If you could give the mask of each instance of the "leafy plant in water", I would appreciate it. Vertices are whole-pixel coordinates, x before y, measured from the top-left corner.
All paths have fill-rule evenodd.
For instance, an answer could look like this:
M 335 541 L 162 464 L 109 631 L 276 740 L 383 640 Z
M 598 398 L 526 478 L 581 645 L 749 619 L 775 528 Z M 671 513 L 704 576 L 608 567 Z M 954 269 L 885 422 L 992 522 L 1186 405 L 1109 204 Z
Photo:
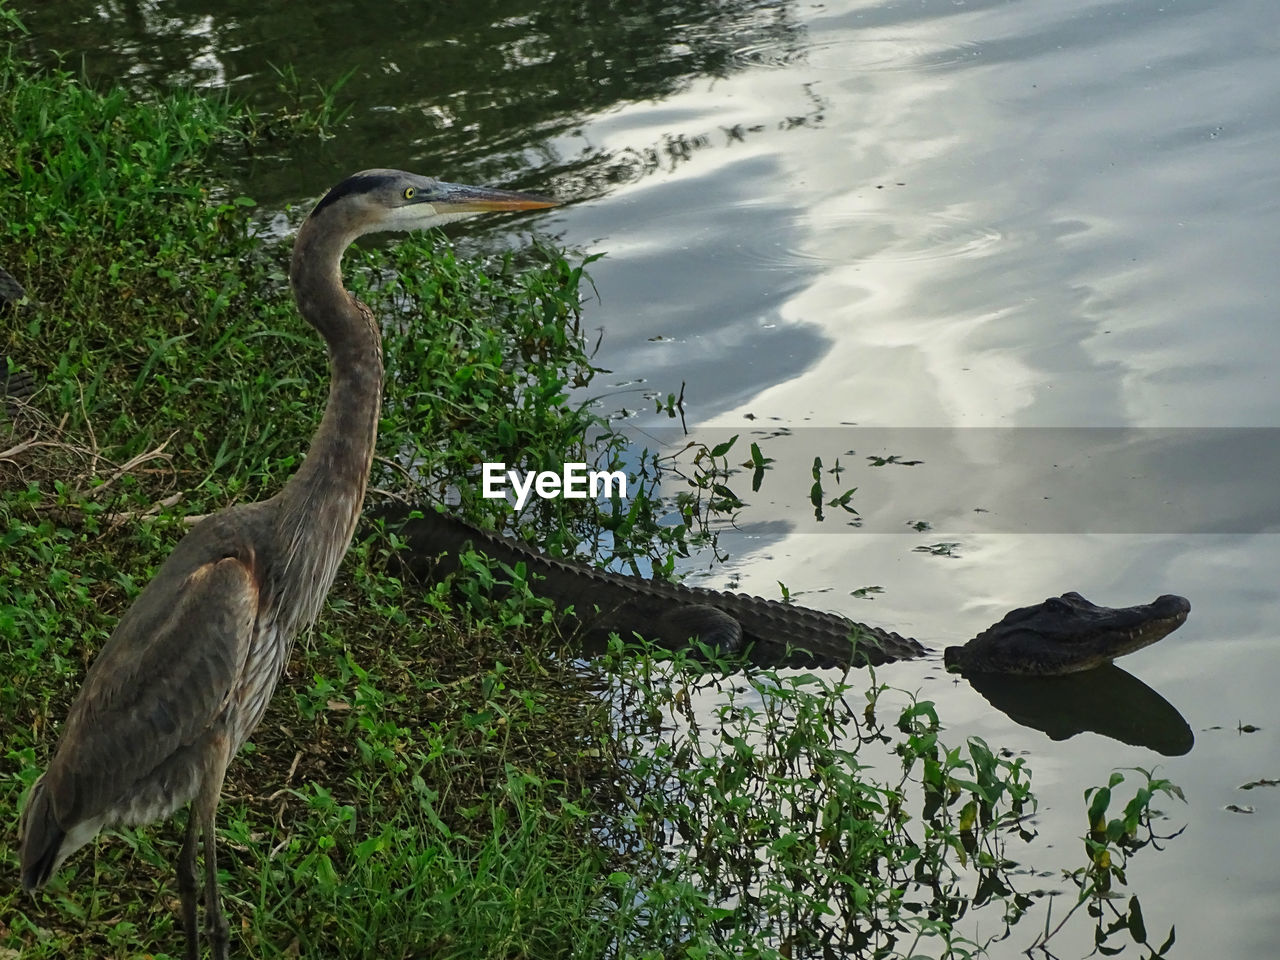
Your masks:
M 880 688 L 874 687 L 861 710 L 847 679 L 766 671 L 719 682 L 708 676 L 706 664 L 652 650 L 648 657 L 610 661 L 620 680 L 622 716 L 633 717 L 639 744 L 630 758 L 637 833 L 661 827 L 664 840 L 653 850 L 637 836 L 609 839 L 631 852 L 629 877 L 649 876 L 632 926 L 636 956 L 675 941 L 697 956 L 898 956 L 926 941 L 943 956 L 967 956 L 979 949 L 954 926 L 975 898 L 961 891 L 970 864 L 980 893 L 1011 866 L 1002 853 L 1003 834 L 1017 830 L 1034 803 L 1024 762 L 995 756 L 979 739 L 969 741 L 966 758 L 940 743 L 937 714 L 927 702 L 913 702 L 900 713 L 896 742 L 902 770 L 896 780 L 877 775 L 863 748 L 893 740 L 875 719 Z M 720 700 L 709 723 L 692 709 L 691 690 L 713 685 Z M 918 790 L 923 805 L 918 819 L 908 813 Z M 648 897 L 655 888 L 666 892 L 660 906 Z
M 1111 945 L 1112 938 L 1125 934 L 1152 959 L 1167 957 L 1176 940 L 1174 924 L 1158 948 L 1149 941 L 1144 915 L 1138 896 L 1132 893 L 1127 900 L 1116 890 L 1128 884 L 1126 873 L 1129 858 L 1145 847 L 1160 849 L 1160 843 L 1178 836 L 1185 827 L 1165 837 L 1156 833 L 1152 821 L 1165 816 L 1151 805 L 1161 795 L 1186 802 L 1185 795 L 1178 785 L 1143 768 L 1132 768 L 1143 780 L 1118 816 L 1110 815 L 1115 789 L 1127 780 L 1122 771 L 1113 771 L 1106 786 L 1094 786 L 1085 791 L 1089 829 L 1083 840 L 1089 864 L 1065 874 L 1079 889 L 1078 899 L 1066 916 L 1051 929 L 1051 914 L 1047 915 L 1044 932 L 1034 945 L 1048 953 L 1047 944 L 1064 926 L 1069 918 L 1084 905 L 1095 922 L 1095 947 L 1102 956 L 1122 954 L 1125 947 Z

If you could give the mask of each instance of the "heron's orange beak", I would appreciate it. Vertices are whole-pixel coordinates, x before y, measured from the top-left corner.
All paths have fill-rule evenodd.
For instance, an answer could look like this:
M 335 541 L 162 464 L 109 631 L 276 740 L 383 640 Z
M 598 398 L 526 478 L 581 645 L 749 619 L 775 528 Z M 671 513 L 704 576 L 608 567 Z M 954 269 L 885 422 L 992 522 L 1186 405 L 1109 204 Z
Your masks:
M 438 182 L 431 196 L 420 195 L 424 201 L 429 202 L 439 214 L 477 212 L 530 210 L 548 208 L 558 205 L 559 201 L 531 194 L 442 182 Z

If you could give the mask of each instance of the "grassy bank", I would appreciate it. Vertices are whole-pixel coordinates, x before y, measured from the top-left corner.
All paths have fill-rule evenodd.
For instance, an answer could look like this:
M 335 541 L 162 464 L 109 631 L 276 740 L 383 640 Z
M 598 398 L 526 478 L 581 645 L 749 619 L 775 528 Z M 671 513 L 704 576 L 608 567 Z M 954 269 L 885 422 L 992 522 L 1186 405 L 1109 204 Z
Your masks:
M 266 719 L 231 769 L 220 812 L 223 889 L 238 957 L 394 958 L 965 955 L 977 948 L 955 930 L 979 898 L 995 905 L 995 924 L 1016 922 L 1034 898 L 1016 892 L 1009 853 L 1034 805 L 1025 764 L 975 743 L 948 749 L 930 704 L 885 709 L 875 679 L 708 673 L 705 665 L 621 645 L 598 665 L 578 664 L 539 603 L 518 597 L 475 614 L 459 607 L 447 585 L 425 587 L 401 579 L 395 534 L 371 524 L 362 529 L 319 624 L 296 650 Z M 7 763 L 0 784 L 0 822 L 15 824 L 20 797 L 44 765 L 88 662 L 195 515 L 275 493 L 298 464 L 327 389 L 323 347 L 295 313 L 284 276 L 290 244 L 264 228 L 270 217 L 216 174 L 282 130 L 233 105 L 173 92 L 146 103 L 87 88 L 71 75 L 33 72 L 9 55 L 0 67 L 0 259 L 38 303 L 0 315 L 0 350 L 38 376 L 31 410 L 0 420 L 0 712 Z M 485 513 L 469 480 L 479 459 L 550 463 L 611 456 L 613 440 L 583 451 L 584 434 L 605 427 L 565 396 L 593 373 L 578 327 L 581 267 L 552 248 L 464 261 L 437 235 L 349 253 L 347 284 L 386 321 L 387 389 L 371 498 L 456 496 L 473 517 Z M 36 900 L 19 893 L 13 829 L 0 832 L 0 949 L 27 958 L 167 957 L 180 950 L 173 868 L 179 831 L 163 823 L 113 835 L 76 855 Z M 615 550 L 667 555 L 681 532 L 659 536 L 658 505 L 644 501 L 626 517 L 541 516 L 551 547 L 570 551 L 589 527 L 607 526 Z M 1110 829 L 1106 795 L 1090 818 L 1104 826 L 1079 877 L 1082 892 L 1124 864 L 1118 844 L 1141 827 L 1142 803 Z M 715 718 L 695 715 L 689 693 L 699 686 L 720 686 Z M 876 779 L 864 769 L 863 748 L 888 756 L 895 775 Z

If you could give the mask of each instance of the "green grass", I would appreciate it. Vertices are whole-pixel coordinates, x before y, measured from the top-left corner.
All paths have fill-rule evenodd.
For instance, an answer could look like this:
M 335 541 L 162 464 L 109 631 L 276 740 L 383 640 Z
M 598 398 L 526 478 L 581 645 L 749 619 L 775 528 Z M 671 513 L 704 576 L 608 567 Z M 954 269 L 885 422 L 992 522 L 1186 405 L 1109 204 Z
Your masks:
M 321 620 L 296 651 L 264 722 L 230 770 L 220 811 L 222 884 L 237 956 L 260 958 L 719 957 L 970 955 L 978 949 L 956 924 L 973 905 L 966 886 L 976 874 L 1006 883 L 996 914 L 1017 919 L 1034 898 L 1016 891 L 1009 847 L 1025 838 L 1030 772 L 976 741 L 948 748 L 932 705 L 912 702 L 889 723 L 880 722 L 882 688 L 866 675 L 728 674 L 713 727 L 691 713 L 689 690 L 719 683 L 704 661 L 620 644 L 599 664 L 583 665 L 527 588 L 477 614 L 458 607 L 454 588 L 405 581 L 394 528 L 362 527 Z M 0 348 L 45 384 L 28 412 L 1 427 L 0 502 L 0 714 L 7 763 L 0 781 L 0 823 L 15 823 L 21 795 L 42 769 L 90 659 L 195 515 L 274 493 L 297 466 L 327 390 L 324 349 L 296 314 L 284 279 L 289 247 L 261 228 L 265 216 L 215 174 L 271 137 L 325 130 L 339 119 L 332 97 L 265 119 L 231 103 L 172 91 L 145 102 L 87 87 L 69 73 L 35 73 L 9 55 L 0 60 L 0 259 L 41 305 L 2 317 Z M 439 235 L 348 254 L 347 283 L 385 321 L 388 382 L 373 487 L 420 503 L 455 493 L 468 516 L 501 524 L 510 519 L 476 495 L 478 461 L 621 463 L 621 440 L 567 393 L 594 375 L 578 321 L 585 264 L 547 247 L 465 260 Z M 173 873 L 179 826 L 160 824 L 115 833 L 74 856 L 35 900 L 19 892 L 14 832 L 0 830 L 0 957 L 49 958 L 168 957 L 182 952 Z M 709 508 L 733 508 L 726 449 L 701 451 L 686 494 L 670 507 L 645 496 L 576 513 L 569 502 L 540 503 L 527 521 L 551 550 L 568 554 L 591 542 L 624 564 L 669 570 Z M 1123 879 L 1102 855 L 1150 820 L 1157 780 L 1094 847 L 1080 878 L 1082 902 Z M 901 772 L 885 780 L 869 775 L 861 751 L 890 747 Z

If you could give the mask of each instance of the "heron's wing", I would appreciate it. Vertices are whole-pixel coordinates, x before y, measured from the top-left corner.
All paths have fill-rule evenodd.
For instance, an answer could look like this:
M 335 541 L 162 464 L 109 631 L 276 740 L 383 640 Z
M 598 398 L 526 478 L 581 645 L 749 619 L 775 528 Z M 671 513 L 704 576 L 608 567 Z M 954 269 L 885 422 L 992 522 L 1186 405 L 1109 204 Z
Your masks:
M 88 672 L 83 689 L 70 713 L 49 776 L 59 820 L 65 824 L 101 814 L 142 789 L 153 776 L 173 781 L 158 786 L 169 793 L 183 793 L 184 781 L 196 775 L 201 749 L 223 726 L 245 664 L 260 600 L 251 559 L 225 556 L 190 567 L 175 553 L 130 608 Z

